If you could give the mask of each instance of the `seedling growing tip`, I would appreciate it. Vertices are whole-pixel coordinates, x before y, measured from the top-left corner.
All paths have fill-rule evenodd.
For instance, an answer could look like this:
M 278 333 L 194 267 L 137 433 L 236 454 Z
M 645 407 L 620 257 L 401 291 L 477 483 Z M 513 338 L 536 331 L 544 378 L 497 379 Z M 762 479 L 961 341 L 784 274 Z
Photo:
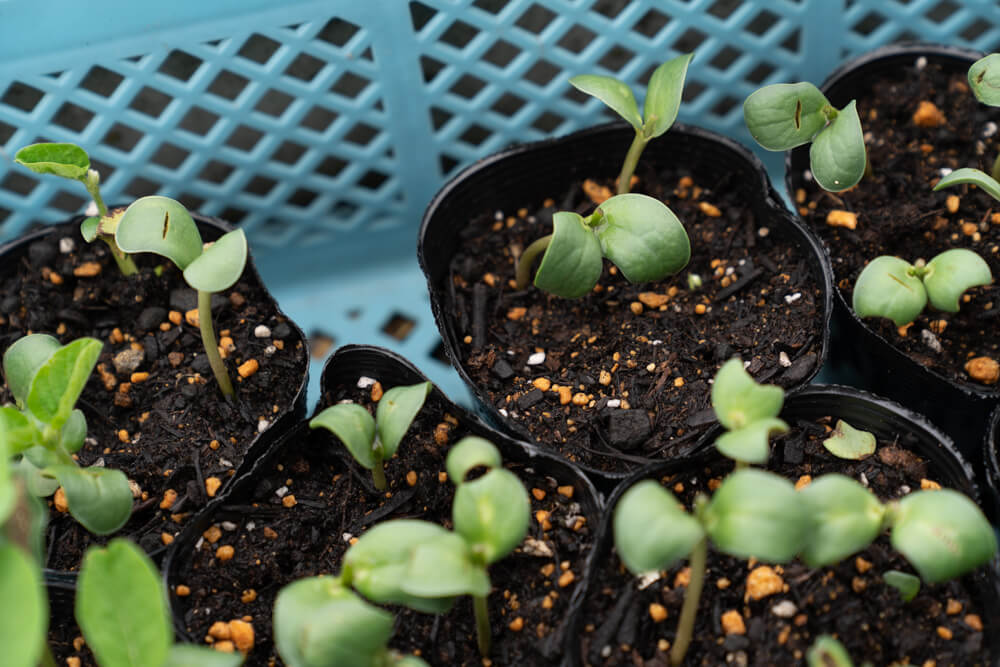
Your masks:
M 714 379 L 711 392 L 711 402 L 717 419 L 728 431 L 716 441 L 715 446 L 722 454 L 743 464 L 752 463 L 761 464 L 766 462 L 770 452 L 769 437 L 788 431 L 787 423 L 778 418 L 784 399 L 784 392 L 780 387 L 773 385 L 758 385 L 746 371 L 740 358 L 734 358 L 724 363 Z

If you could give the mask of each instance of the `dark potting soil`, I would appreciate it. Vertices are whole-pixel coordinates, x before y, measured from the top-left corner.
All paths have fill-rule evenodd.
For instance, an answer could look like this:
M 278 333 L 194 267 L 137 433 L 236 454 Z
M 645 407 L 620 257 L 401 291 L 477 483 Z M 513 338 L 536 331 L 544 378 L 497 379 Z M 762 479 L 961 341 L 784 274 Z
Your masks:
M 385 466 L 389 489 L 382 498 L 371 485 L 369 472 L 344 462 L 333 452 L 342 445 L 324 431 L 311 432 L 292 442 L 264 471 L 248 494 L 236 493 L 197 545 L 172 571 L 171 595 L 183 610 L 183 624 L 199 642 L 208 636 L 213 624 L 243 618 L 253 623 L 256 641 L 246 665 L 269 665 L 276 657 L 271 628 L 272 603 L 281 587 L 305 576 L 340 573 L 340 561 L 351 540 L 379 521 L 401 518 L 422 519 L 450 527 L 454 487 L 443 470 L 448 447 L 469 432 L 446 411 L 446 406 L 432 395 L 414 422 L 397 453 Z M 572 480 L 557 480 L 516 462 L 504 465 L 517 474 L 529 491 L 533 516 L 528 535 L 532 540 L 489 569 L 495 587 L 489 598 L 496 665 L 537 665 L 558 663 L 570 599 L 582 576 L 585 560 L 592 546 L 591 521 L 573 495 Z M 390 608 L 398 616 L 391 646 L 406 653 L 418 653 L 432 665 L 480 665 L 470 599 L 459 599 L 450 613 L 437 616 Z M 347 398 L 372 407 L 371 390 L 356 390 L 324 398 L 324 406 Z M 232 560 L 220 561 L 217 550 L 225 545 L 234 548 Z M 190 593 L 177 597 L 180 585 L 188 587 Z
M 808 377 L 821 361 L 823 326 L 822 288 L 802 251 L 753 215 L 724 171 L 691 176 L 682 170 L 656 173 L 640 164 L 637 191 L 662 199 L 685 225 L 693 247 L 689 265 L 677 275 L 659 282 L 630 285 L 609 262 L 594 292 L 576 301 L 554 297 L 534 288 L 519 292 L 513 288 L 515 258 L 532 241 L 550 232 L 555 210 L 574 210 L 586 216 L 596 207 L 578 183 L 554 201 L 522 203 L 525 208 L 480 215 L 460 232 L 461 242 L 451 264 L 452 299 L 464 368 L 513 428 L 528 431 L 535 441 L 587 466 L 610 472 L 624 472 L 645 459 L 668 458 L 686 450 L 715 420 L 709 404 L 709 381 L 722 363 L 737 354 L 750 363 L 749 370 L 757 379 L 789 387 Z M 688 276 L 695 273 L 704 281 L 699 289 L 688 288 Z
M 767 572 L 761 564 L 720 554 L 710 547 L 704 588 L 698 611 L 694 637 L 684 665 L 803 665 L 805 653 L 820 634 L 835 634 L 855 661 L 867 660 L 877 664 L 992 665 L 982 626 L 989 622 L 982 603 L 983 592 L 971 576 L 936 585 L 922 584 L 916 599 L 904 604 L 897 591 L 884 583 L 881 575 L 890 569 L 916 573 L 883 536 L 868 548 L 832 567 L 811 569 L 797 560 Z M 614 554 L 605 560 L 584 605 L 582 654 L 587 665 L 668 665 L 668 645 L 673 642 L 686 584 L 680 582 L 688 572 L 686 562 L 673 567 L 643 589 Z M 860 462 L 836 459 L 821 444 L 834 420 L 827 418 L 815 422 L 799 421 L 788 434 L 774 440 L 769 469 L 794 481 L 838 471 L 866 484 L 883 502 L 939 482 L 927 461 L 907 450 L 905 436 L 894 442 L 878 441 L 876 453 Z M 660 481 L 690 508 L 695 494 L 715 487 L 732 469 L 732 462 L 715 455 L 700 469 L 678 472 Z M 749 595 L 748 580 L 777 582 L 771 592 L 759 598 Z M 743 632 L 726 633 L 722 616 L 733 611 L 742 620 Z M 655 622 L 649 611 L 653 603 L 667 608 L 666 620 Z
M 957 247 L 973 249 L 987 261 L 994 276 L 1000 275 L 1000 204 L 976 187 L 962 186 L 932 192 L 932 188 L 946 171 L 970 166 L 989 173 L 1000 148 L 997 130 L 1000 111 L 978 103 L 969 88 L 965 71 L 949 73 L 932 63 L 922 67 L 903 67 L 896 76 L 875 79 L 858 92 L 857 107 L 862 120 L 873 177 L 866 176 L 856 187 L 841 193 L 826 193 L 808 182 L 794 194 L 801 215 L 829 247 L 836 282 L 847 303 L 851 304 L 854 283 L 864 266 L 878 255 L 896 255 L 908 261 L 929 260 L 942 251 Z M 986 385 L 971 378 L 964 367 L 970 358 L 984 356 L 999 361 L 1000 286 L 994 285 L 970 289 L 959 313 L 952 314 L 928 308 L 903 332 L 886 319 L 869 317 L 865 324 L 919 363 L 961 383 L 983 390 Z M 941 125 L 921 128 L 914 121 L 914 115 L 924 102 L 932 103 L 944 117 Z M 828 225 L 828 215 L 836 209 L 857 215 L 856 229 Z
M 31 245 L 25 257 L 0 277 L 0 349 L 27 333 L 50 333 L 65 343 L 87 335 L 103 341 L 105 348 L 78 404 L 86 414 L 89 434 L 77 457 L 80 466 L 100 465 L 121 470 L 137 484 L 132 518 L 117 534 L 137 540 L 148 552 L 161 548 L 179 532 L 186 518 L 209 500 L 206 480 L 227 482 L 260 430 L 289 408 L 303 380 L 308 358 L 303 342 L 288 323 L 258 280 L 247 273 L 229 290 L 213 297 L 213 316 L 220 345 L 231 346 L 226 363 L 238 397 L 232 406 L 223 399 L 205 357 L 198 327 L 183 321 L 178 325 L 169 319 L 171 310 L 181 313 L 196 308 L 196 292 L 186 286 L 179 271 L 167 262 L 158 277 L 153 256 L 138 256 L 139 275 L 123 279 L 103 243 L 86 244 L 73 223 Z M 59 570 L 76 570 L 86 546 L 105 543 L 110 537 L 91 536 L 69 515 L 54 510 L 51 498 L 45 566 Z M 236 371 L 240 364 L 255 360 L 259 370 L 244 378 Z M 271 334 L 257 338 L 255 328 L 265 324 Z M 13 401 L 4 386 L 0 400 Z

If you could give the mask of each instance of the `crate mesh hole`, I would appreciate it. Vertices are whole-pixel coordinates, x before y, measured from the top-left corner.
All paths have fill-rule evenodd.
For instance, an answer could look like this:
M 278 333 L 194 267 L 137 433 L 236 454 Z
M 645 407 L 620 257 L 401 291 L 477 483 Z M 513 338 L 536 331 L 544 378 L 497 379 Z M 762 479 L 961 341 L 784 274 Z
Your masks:
M 116 168 L 98 159 L 97 160 L 92 154 L 90 157 L 91 168 L 97 171 L 100 175 L 102 182 L 107 182 L 111 176 L 116 170 Z
M 574 54 L 582 53 L 587 47 L 591 45 L 597 36 L 594 32 L 580 25 L 573 25 L 563 36 L 557 43 L 558 46 Z
M 313 80 L 316 76 L 324 67 L 324 63 L 320 60 L 306 53 L 300 53 L 285 70 L 286 75 L 308 82 Z
M 777 15 L 767 10 L 764 10 L 759 13 L 746 25 L 745 30 L 753 34 L 760 36 L 764 36 L 778 23 L 779 19 Z
M 318 196 L 317 192 L 304 188 L 299 188 L 293 192 L 291 196 L 286 200 L 290 205 L 302 208 L 307 208 L 315 201 Z
M 761 85 L 776 69 L 767 63 L 760 63 L 747 74 L 745 78 L 747 81 L 755 85 Z
M 711 15 L 723 21 L 729 18 L 739 7 L 741 3 L 741 0 L 718 0 L 706 11 Z
M 243 221 L 247 215 L 247 211 L 233 207 L 227 207 L 220 213 L 219 217 L 224 220 L 235 225 Z
M 0 148 L 7 143 L 15 133 L 16 129 L 15 127 L 4 122 L 0 122 Z
M 449 154 L 441 153 L 439 160 L 442 174 L 446 176 L 452 172 L 460 163 L 460 160 L 448 155 Z
M 947 0 L 938 3 L 923 15 L 931 21 L 937 23 L 943 23 L 952 17 L 961 7 Z
M 512 117 L 518 114 L 527 103 L 524 99 L 510 93 L 504 93 L 490 108 L 497 113 L 506 117 Z
M 58 210 L 68 214 L 73 214 L 81 211 L 89 200 L 77 195 L 64 190 L 59 190 L 55 195 L 50 198 L 47 205 Z
M 266 64 L 281 46 L 278 42 L 258 33 L 253 33 L 247 40 L 238 51 L 238 55 L 242 57 L 262 65 Z
M 261 175 L 256 175 L 243 188 L 244 192 L 262 197 L 266 197 L 273 189 L 277 185 L 277 181 Z
M 450 360 L 448 359 L 443 341 L 439 341 L 435 346 L 430 353 L 430 357 L 447 366 L 451 366 Z
M 357 98 L 367 88 L 370 82 L 365 79 L 350 72 L 347 72 L 339 78 L 336 83 L 332 86 L 331 91 L 339 95 L 351 98 Z
M 293 165 L 298 162 L 301 157 L 305 154 L 306 148 L 300 144 L 285 140 L 272 155 L 272 159 L 288 165 Z
M 412 332 L 416 324 L 416 320 L 397 311 L 393 313 L 390 317 L 381 327 L 382 332 L 401 342 L 406 340 Z
M 524 75 L 524 79 L 541 87 L 545 87 L 560 73 L 560 69 L 545 60 L 539 59 Z
M 682 102 L 689 104 L 695 102 L 706 90 L 706 86 L 703 84 L 695 80 L 686 80 L 685 83 L 682 94 Z
M 690 53 L 695 51 L 707 38 L 706 34 L 694 28 L 688 28 L 672 45 L 673 49 L 681 53 Z
M 217 160 L 211 160 L 205 166 L 196 178 L 217 184 L 222 184 L 230 177 L 235 170 L 232 166 Z
M 424 78 L 425 83 L 431 84 L 437 76 L 445 69 L 446 65 L 440 61 L 427 56 L 422 56 L 420 59 L 421 70 Z
M 651 9 L 644 14 L 636 23 L 632 30 L 646 37 L 651 39 L 656 37 L 671 21 L 670 17 L 655 9 Z
M 344 140 L 359 146 L 368 146 L 378 135 L 378 130 L 374 127 L 363 122 L 359 122 L 344 136 Z
M 323 28 L 317 33 L 316 38 L 337 47 L 345 47 L 355 36 L 361 29 L 354 24 L 339 18 L 333 18 L 325 24 Z
M 561 126 L 565 119 L 557 114 L 547 111 L 541 114 L 533 121 L 532 126 L 545 134 L 551 134 Z
M 609 19 L 615 19 L 628 3 L 628 0 L 604 0 L 594 5 L 593 10 Z
M 339 200 L 330 208 L 330 213 L 336 218 L 342 220 L 348 220 L 356 215 L 360 211 L 360 207 L 356 204 L 352 202 L 343 200 Z
M 171 102 L 171 98 L 164 94 L 148 86 L 144 86 L 136 95 L 129 104 L 129 108 L 154 118 L 158 118 Z
M 992 25 L 980 18 L 977 18 L 967 26 L 959 35 L 964 39 L 970 41 L 975 41 L 993 27 Z
M 459 20 L 452 23 L 446 31 L 441 35 L 440 40 L 444 43 L 456 48 L 462 50 L 475 38 L 478 33 L 477 29 L 467 23 Z
M 715 56 L 709 61 L 709 65 L 718 70 L 724 72 L 735 62 L 741 57 L 741 52 L 728 46 L 725 46 L 717 52 Z
M 711 112 L 712 113 L 718 116 L 724 116 L 741 103 L 741 100 L 729 96 L 725 96 L 712 107 Z
M 451 112 L 439 107 L 432 106 L 430 110 L 431 122 L 434 131 L 437 132 L 447 124 L 454 116 Z
M 159 183 L 143 177 L 135 177 L 125 186 L 124 193 L 134 198 L 145 196 L 158 192 L 161 186 Z
M 435 15 L 436 11 L 430 7 L 420 2 L 410 2 L 410 11 L 412 23 L 414 30 L 419 33 Z
M 492 135 L 491 131 L 480 125 L 474 123 L 467 128 L 459 137 L 459 141 L 463 142 L 473 147 L 482 146 Z
M 783 49 L 791 53 L 796 54 L 800 52 L 801 48 L 801 29 L 796 29 L 785 39 L 778 45 Z
M 605 54 L 598 62 L 599 65 L 615 73 L 619 72 L 631 62 L 635 55 L 635 53 L 623 47 L 616 45 L 609 49 Z
M 335 178 L 346 168 L 348 163 L 334 156 L 327 156 L 320 164 L 316 171 L 318 173 L 331 178 Z
M 58 110 L 51 120 L 52 123 L 76 132 L 82 132 L 94 117 L 95 114 L 84 108 L 70 102 L 66 102 Z
M 0 189 L 14 193 L 23 196 L 27 196 L 40 184 L 36 179 L 30 178 L 20 171 L 10 171 L 0 183 Z
M 873 33 L 886 22 L 886 18 L 882 15 L 875 11 L 871 11 L 866 14 L 856 23 L 852 26 L 851 30 L 863 36 L 867 37 Z
M 521 28 L 536 35 L 541 34 L 550 23 L 555 19 L 557 15 L 551 11 L 537 4 L 533 4 L 530 8 L 521 15 L 515 24 Z
M 508 0 L 476 0 L 472 3 L 474 7 L 494 15 L 501 13 L 499 12 L 504 9 Z
M 321 106 L 313 106 L 303 118 L 301 122 L 302 126 L 320 133 L 325 132 L 333 123 L 338 118 L 338 114 Z
M 377 190 L 383 186 L 389 179 L 389 175 L 371 168 L 370 170 L 366 171 L 358 181 L 358 185 L 363 188 L 371 190 Z
M 179 123 L 180 128 L 197 135 L 204 136 L 210 132 L 220 118 L 218 115 L 198 106 L 192 106 L 191 108 Z
M 222 70 L 207 88 L 208 92 L 232 101 L 236 99 L 243 91 L 250 82 L 247 78 L 227 70 Z
M 163 61 L 158 69 L 159 72 L 163 74 L 187 83 L 203 63 L 200 58 L 180 50 L 172 50 Z
M 263 132 L 246 125 L 239 125 L 229 136 L 226 141 L 226 145 L 246 152 L 250 152 L 254 149 L 264 136 Z
M 261 112 L 279 119 L 285 112 L 294 100 L 291 96 L 277 90 L 271 89 L 264 94 L 255 106 L 254 109 Z
M 179 202 L 191 211 L 196 211 L 201 209 L 205 203 L 205 199 L 199 196 L 189 193 L 182 193 L 176 198 Z
M 473 99 L 486 87 L 486 83 L 482 80 L 476 77 L 466 74 L 461 77 L 448 91 L 458 96 L 469 100 Z
M 142 138 L 142 133 L 132 128 L 120 123 L 115 123 L 105 135 L 101 141 L 104 144 L 118 149 L 128 153 L 132 151 Z
M 311 356 L 315 361 L 322 361 L 331 353 L 335 345 L 335 339 L 332 335 L 320 330 L 312 330 L 308 336 L 308 343 Z
M 100 66 L 95 66 L 90 69 L 85 77 L 81 80 L 80 87 L 103 97 L 111 97 L 123 80 L 124 82 L 124 77 L 117 73 Z
M 502 69 L 507 67 L 519 54 L 521 50 L 504 40 L 501 39 L 492 44 L 482 57 L 485 62 L 492 64 Z

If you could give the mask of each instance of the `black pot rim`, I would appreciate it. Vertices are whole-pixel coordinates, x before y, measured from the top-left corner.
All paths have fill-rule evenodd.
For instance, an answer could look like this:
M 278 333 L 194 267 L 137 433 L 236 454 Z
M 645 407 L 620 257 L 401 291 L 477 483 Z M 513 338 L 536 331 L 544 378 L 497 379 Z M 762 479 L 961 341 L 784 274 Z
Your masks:
M 984 476 L 984 500 L 992 513 L 992 521 L 997 522 L 1000 518 L 1000 457 L 997 450 L 997 439 L 1000 435 L 1000 405 L 991 413 L 983 444 Z

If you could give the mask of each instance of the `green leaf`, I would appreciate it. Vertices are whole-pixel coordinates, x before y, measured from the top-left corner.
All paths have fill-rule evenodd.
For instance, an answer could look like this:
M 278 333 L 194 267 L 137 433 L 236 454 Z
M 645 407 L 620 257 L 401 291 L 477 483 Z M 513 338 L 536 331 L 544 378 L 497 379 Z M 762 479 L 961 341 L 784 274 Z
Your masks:
M 170 260 L 183 271 L 203 252 L 202 239 L 194 221 L 185 207 L 175 200 L 161 196 L 147 196 L 134 201 L 126 210 L 115 231 L 115 240 L 119 247 L 127 253 L 152 252 Z
M 351 584 L 366 597 L 374 602 L 401 604 L 424 613 L 444 613 L 454 600 L 448 599 L 426 599 L 408 594 L 403 589 L 411 559 L 417 547 L 424 543 L 447 541 L 460 538 L 441 526 L 425 521 L 399 519 L 379 523 L 362 535 L 357 542 L 348 549 L 343 558 L 343 569 L 348 572 Z
M 971 287 L 989 285 L 993 279 L 989 266 L 982 257 L 972 250 L 961 248 L 954 248 L 940 253 L 928 262 L 923 279 L 929 301 L 934 308 L 948 312 L 959 312 L 959 299 L 965 291 Z
M 638 107 L 631 89 L 624 83 L 614 77 L 588 74 L 575 76 L 569 79 L 569 83 L 579 90 L 600 100 L 623 118 L 638 131 L 642 128 L 642 119 L 639 114 Z
M 396 657 L 392 664 L 398 667 L 430 667 L 429 664 L 418 657 L 409 655 L 405 656 Z
M 71 515 L 89 531 L 99 535 L 111 534 L 121 528 L 130 517 L 133 499 L 127 477 L 119 470 L 98 467 L 80 468 L 74 465 L 60 465 L 51 467 L 47 470 L 56 477 L 64 490 Z
M 773 385 L 760 385 L 754 381 L 739 358 L 733 358 L 724 363 L 714 378 L 711 391 L 712 406 L 718 420 L 726 429 L 740 429 L 756 421 L 779 416 L 783 404 L 784 392 L 780 387 Z
M 765 418 L 754 422 L 742 428 L 729 431 L 716 440 L 715 445 L 719 452 L 732 460 L 753 464 L 762 464 L 767 462 L 770 452 L 769 440 L 772 435 L 788 432 L 789 428 L 787 423 L 777 418 Z
M 526 490 L 518 478 L 508 470 L 497 467 L 477 479 L 460 483 L 456 490 L 452 508 L 454 529 L 488 565 L 504 557 L 524 540 L 530 521 L 530 501 Z
M 430 382 L 423 382 L 410 386 L 397 386 L 386 391 L 376 407 L 375 422 L 379 440 L 383 446 L 384 458 L 388 459 L 396 452 L 399 444 L 414 419 L 421 409 L 433 386 Z
M 466 436 L 454 445 L 449 451 L 446 458 L 446 470 L 450 480 L 456 485 L 463 483 L 468 472 L 476 467 L 499 468 L 502 464 L 502 459 L 499 451 L 494 444 L 483 438 L 476 436 Z
M 32 380 L 26 403 L 28 409 L 36 418 L 54 429 L 60 429 L 70 417 L 88 379 L 95 366 L 103 348 L 103 344 L 94 338 L 80 338 L 55 351 L 52 355 L 37 371 Z
M 375 436 L 375 421 L 367 410 L 358 404 L 350 403 L 344 403 L 328 407 L 310 421 L 310 428 L 322 427 L 327 429 L 343 442 L 353 457 L 360 465 L 369 470 L 373 469 L 376 464 L 373 452 L 373 447 Z
M 394 619 L 390 613 L 363 601 L 334 578 L 322 576 L 298 580 L 282 588 L 275 599 L 273 620 L 275 645 L 283 661 L 290 667 L 328 667 L 336 664 L 345 667 L 372 667 L 377 657 L 384 649 L 393 632 Z
M 83 220 L 80 229 L 81 235 L 87 243 L 93 242 L 97 238 L 99 231 L 100 216 L 91 216 Z
M 810 164 L 814 180 L 826 190 L 836 192 L 852 187 L 859 182 L 864 175 L 867 159 L 862 127 L 856 109 L 856 102 L 852 100 L 837 116 L 830 125 L 822 130 L 813 140 L 810 150 Z
M 48 606 L 40 568 L 18 547 L 10 543 L 0 546 L 0 598 L 4 603 L 0 608 L 0 643 L 3 648 L 3 664 L 12 667 L 34 667 L 38 665 L 46 638 L 49 615 Z
M 743 106 L 745 123 L 755 141 L 769 151 L 783 151 L 808 143 L 826 125 L 826 117 L 822 111 L 829 103 L 824 95 L 811 83 L 801 82 L 793 84 L 775 84 L 763 87 L 751 94 L 745 101 Z
M 888 570 L 883 575 L 883 579 L 886 584 L 896 589 L 900 594 L 904 602 L 909 602 L 913 600 L 919 592 L 921 585 L 920 578 L 911 574 L 895 570 Z
M 918 491 L 901 499 L 892 525 L 891 540 L 894 548 L 905 556 L 924 580 L 930 583 L 942 582 L 965 573 L 990 560 L 997 550 L 997 539 L 992 527 L 975 503 L 963 494 L 949 489 Z
M 651 139 L 664 134 L 672 125 L 676 119 L 682 99 L 683 88 L 688 66 L 694 54 L 680 55 L 658 66 L 651 76 L 647 91 L 644 107 L 642 131 L 646 138 Z
M 231 287 L 242 275 L 246 262 L 248 253 L 246 236 L 242 229 L 236 229 L 224 235 L 206 249 L 185 268 L 183 274 L 186 282 L 192 287 L 200 291 L 219 292 Z
M 859 483 L 841 474 L 828 474 L 814 480 L 799 492 L 800 499 L 806 504 L 811 525 L 802 558 L 813 568 L 837 563 L 844 558 L 863 549 L 879 535 L 886 509 L 871 492 Z
M 735 471 L 725 479 L 705 510 L 703 525 L 717 549 L 727 554 L 743 558 L 754 557 L 767 562 L 788 562 L 803 548 L 809 527 L 809 516 L 802 504 L 791 482 L 774 474 L 748 468 Z
M 907 324 L 915 319 L 925 307 L 928 298 L 922 281 L 913 274 L 914 266 L 895 256 L 879 256 L 864 267 L 855 284 L 852 300 L 852 307 L 860 318 L 877 316 L 891 319 L 897 327 Z
M 69 418 L 63 426 L 60 433 L 59 446 L 65 451 L 70 454 L 75 453 L 81 449 L 86 438 L 87 426 L 86 419 L 84 413 L 78 409 L 74 409 L 70 414 Z
M 89 157 L 85 151 L 75 144 L 65 143 L 37 143 L 22 148 L 13 156 L 16 162 L 39 174 L 51 174 L 74 180 L 84 180 L 90 165 Z
M 690 243 L 684 227 L 671 210 L 659 200 L 642 194 L 630 193 L 613 196 L 599 206 L 598 211 L 604 215 L 596 231 L 603 252 L 621 271 L 627 280 L 636 283 L 660 280 L 683 269 L 690 259 Z
M 961 184 L 968 184 L 975 185 L 980 188 L 995 199 L 1000 200 L 1000 183 L 985 173 L 977 169 L 969 168 L 960 168 L 941 178 L 933 189 L 935 191 Z
M 672 494 L 653 480 L 643 480 L 630 488 L 624 493 L 615 508 L 613 519 L 614 542 L 620 558 L 634 575 L 667 569 L 680 560 L 689 556 L 695 545 L 704 538 L 705 533 L 699 522 L 684 511 L 679 502 Z
M 975 62 L 968 70 L 968 80 L 975 96 L 980 102 L 992 106 L 1000 106 L 1000 54 L 994 53 L 986 56 Z
M 17 403 L 22 409 L 28 396 L 33 378 L 39 369 L 61 346 L 58 340 L 48 334 L 30 334 L 20 338 L 7 348 L 3 356 L 3 369 L 8 386 Z
M 876 439 L 873 433 L 855 428 L 845 421 L 838 419 L 836 426 L 830 436 L 822 442 L 824 447 L 834 455 L 842 459 L 861 460 L 876 452 Z
M 409 562 L 401 589 L 406 593 L 418 598 L 431 599 L 450 599 L 455 596 L 466 595 L 485 596 L 489 594 L 491 586 L 485 567 L 474 563 L 468 544 L 459 536 L 449 532 L 447 538 L 421 544 L 415 549 Z
M 558 212 L 553 215 L 553 236 L 544 253 L 533 282 L 538 288 L 564 298 L 578 298 L 590 292 L 600 277 L 603 269 L 601 245 L 593 232 L 578 214 L 569 212 Z
M 28 457 L 26 452 L 24 457 L 13 462 L 12 466 L 16 474 L 24 481 L 27 493 L 34 497 L 43 498 L 50 496 L 59 488 L 59 482 L 42 468 L 35 465 Z
M 40 443 L 43 436 L 30 420 L 15 408 L 9 405 L 0 407 L 0 437 L 4 442 L 7 457 L 17 454 Z
M 243 662 L 243 656 L 239 653 L 225 653 L 206 646 L 200 646 L 188 644 L 175 644 L 170 647 L 168 655 L 163 667 L 239 667 Z
M 84 556 L 78 580 L 75 611 L 77 621 L 88 645 L 102 667 L 146 667 L 163 664 L 167 657 L 173 634 L 158 572 L 149 557 L 136 545 L 124 539 L 113 539 L 106 548 L 90 547 Z
M 3 437 L 0 437 L 0 526 L 4 525 L 15 509 L 18 500 L 19 490 L 18 485 L 12 478 L 12 464 L 9 452 Z
M 854 667 L 851 659 L 844 646 L 837 640 L 829 635 L 820 635 L 807 652 L 807 661 L 808 667 Z

